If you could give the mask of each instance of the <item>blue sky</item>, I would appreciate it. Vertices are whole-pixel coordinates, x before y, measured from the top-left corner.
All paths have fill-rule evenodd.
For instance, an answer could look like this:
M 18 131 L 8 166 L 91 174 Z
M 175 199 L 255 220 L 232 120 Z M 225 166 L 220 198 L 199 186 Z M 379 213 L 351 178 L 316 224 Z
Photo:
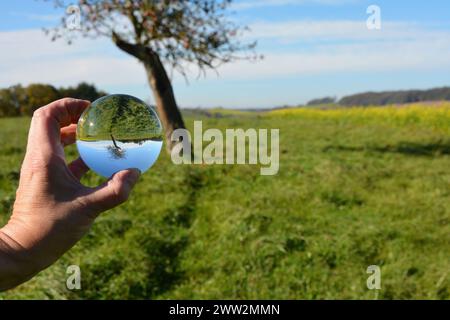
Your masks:
M 222 67 L 218 75 L 211 73 L 204 78 L 197 79 L 196 72 L 191 72 L 189 84 L 175 74 L 173 80 L 178 102 L 185 107 L 201 107 L 222 106 L 231 108 L 244 107 L 270 107 L 288 104 L 296 105 L 317 97 L 330 96 L 339 97 L 356 92 L 419 88 L 427 88 L 450 85 L 450 2 L 442 0 L 420 1 L 393 0 L 387 1 L 343 0 L 241 0 L 234 3 L 232 19 L 251 27 L 251 31 L 245 36 L 248 41 L 258 40 L 258 52 L 264 55 L 265 59 L 256 63 L 238 62 Z M 0 62 L 0 88 L 17 83 L 47 82 L 57 86 L 72 85 L 82 81 L 93 82 L 99 87 L 112 93 L 128 93 L 146 100 L 152 100 L 143 69 L 134 59 L 119 51 L 106 38 L 94 41 L 82 39 L 69 46 L 61 42 L 52 43 L 39 28 L 55 25 L 62 13 L 55 10 L 50 2 L 30 0 L 0 2 Z M 367 7 L 374 4 L 381 8 L 381 30 L 367 30 Z

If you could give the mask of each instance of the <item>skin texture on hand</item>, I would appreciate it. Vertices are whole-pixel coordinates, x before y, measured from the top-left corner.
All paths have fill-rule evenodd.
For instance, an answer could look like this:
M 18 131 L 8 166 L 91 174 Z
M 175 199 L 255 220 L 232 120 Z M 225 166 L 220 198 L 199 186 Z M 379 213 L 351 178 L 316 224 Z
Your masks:
M 52 103 L 37 110 L 34 114 L 31 122 L 26 153 L 22 166 L 12 215 L 9 221 L 0 231 L 0 291 L 14 287 L 27 280 L 53 263 L 75 244 L 87 232 L 97 216 L 102 212 L 112 208 L 126 201 L 140 174 L 139 170 L 133 169 L 118 172 L 105 183 L 95 188 L 86 187 L 80 183 L 80 178 L 89 170 L 80 158 L 67 165 L 63 147 L 76 142 L 76 124 L 81 114 L 89 105 L 88 101 L 66 98 Z

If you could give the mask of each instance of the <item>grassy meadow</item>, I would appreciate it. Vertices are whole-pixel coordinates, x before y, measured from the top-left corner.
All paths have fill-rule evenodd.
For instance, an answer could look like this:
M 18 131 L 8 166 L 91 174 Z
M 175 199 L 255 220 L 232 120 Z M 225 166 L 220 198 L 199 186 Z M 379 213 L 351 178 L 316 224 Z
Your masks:
M 281 299 L 450 299 L 450 103 L 438 105 L 421 105 L 323 110 L 319 109 L 284 109 L 261 113 L 215 110 L 187 116 L 186 121 L 191 128 L 194 120 L 203 120 L 203 128 L 280 128 L 280 170 L 277 176 L 261 176 L 258 165 L 173 165 L 165 152 L 154 167 L 142 177 L 127 203 L 102 215 L 87 236 L 54 265 L 24 285 L 0 295 L 1 299 Z M 26 143 L 29 118 L 0 119 L 0 223 L 6 222 L 13 203 Z M 82 274 L 82 289 L 77 291 L 66 290 L 66 267 L 79 264 Z M 367 290 L 368 265 L 379 265 L 381 269 L 381 290 Z M 90 173 L 82 180 L 89 185 L 98 185 L 102 179 Z M 75 146 L 66 149 L 69 160 L 77 156 Z

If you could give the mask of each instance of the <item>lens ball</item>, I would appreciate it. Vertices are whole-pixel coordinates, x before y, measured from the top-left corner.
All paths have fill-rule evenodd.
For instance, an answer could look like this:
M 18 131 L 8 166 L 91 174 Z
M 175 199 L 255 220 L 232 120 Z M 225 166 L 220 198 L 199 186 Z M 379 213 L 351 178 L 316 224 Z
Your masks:
M 79 119 L 77 129 L 77 146 L 80 156 L 89 168 L 101 176 L 108 178 L 118 171 L 132 168 L 136 168 L 143 172 L 147 171 L 156 161 L 162 149 L 163 140 L 161 123 L 155 111 L 144 102 L 132 96 L 119 94 L 105 96 L 93 102 L 84 112 Z

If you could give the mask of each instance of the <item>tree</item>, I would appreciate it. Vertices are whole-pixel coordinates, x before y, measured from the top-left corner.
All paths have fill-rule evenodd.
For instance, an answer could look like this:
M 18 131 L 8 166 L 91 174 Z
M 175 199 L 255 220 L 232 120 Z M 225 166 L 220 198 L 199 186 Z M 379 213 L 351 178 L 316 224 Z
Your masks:
M 3 89 L 0 89 L 0 117 L 4 117 L 19 116 L 20 114 L 20 109 L 21 105 L 25 102 L 25 91 L 22 86 L 18 85 Z
M 79 29 L 84 36 L 89 37 L 105 36 L 110 38 L 118 48 L 138 59 L 143 65 L 147 73 L 148 81 L 153 93 L 158 113 L 165 130 L 166 140 L 168 149 L 172 150 L 173 144 L 170 138 L 174 130 L 185 127 L 181 113 L 177 105 L 171 82 L 166 69 L 166 65 L 186 77 L 186 66 L 195 64 L 203 75 L 207 69 L 215 69 L 221 64 L 229 62 L 239 58 L 255 58 L 254 54 L 241 57 L 236 56 L 236 52 L 250 50 L 255 47 L 255 43 L 243 44 L 238 39 L 240 31 L 245 30 L 234 23 L 226 16 L 231 0 L 79 0 L 78 5 L 80 12 L 80 24 Z M 68 29 L 65 16 L 60 26 L 46 32 L 51 33 L 53 39 L 64 38 L 70 43 L 74 38 L 76 34 Z M 65 3 L 61 0 L 53 0 L 57 6 L 65 8 Z
M 59 91 L 54 87 L 50 85 L 42 84 L 30 84 L 25 90 L 26 100 L 21 106 L 21 114 L 26 115 L 32 115 L 35 110 L 55 100 L 59 99 Z
M 94 85 L 86 83 L 87 82 L 80 82 L 76 87 L 60 88 L 59 90 L 61 97 L 70 97 L 79 99 L 83 99 L 91 101 L 97 100 L 99 98 L 105 95 L 106 95 L 106 93 L 102 91 L 98 91 L 96 87 Z

